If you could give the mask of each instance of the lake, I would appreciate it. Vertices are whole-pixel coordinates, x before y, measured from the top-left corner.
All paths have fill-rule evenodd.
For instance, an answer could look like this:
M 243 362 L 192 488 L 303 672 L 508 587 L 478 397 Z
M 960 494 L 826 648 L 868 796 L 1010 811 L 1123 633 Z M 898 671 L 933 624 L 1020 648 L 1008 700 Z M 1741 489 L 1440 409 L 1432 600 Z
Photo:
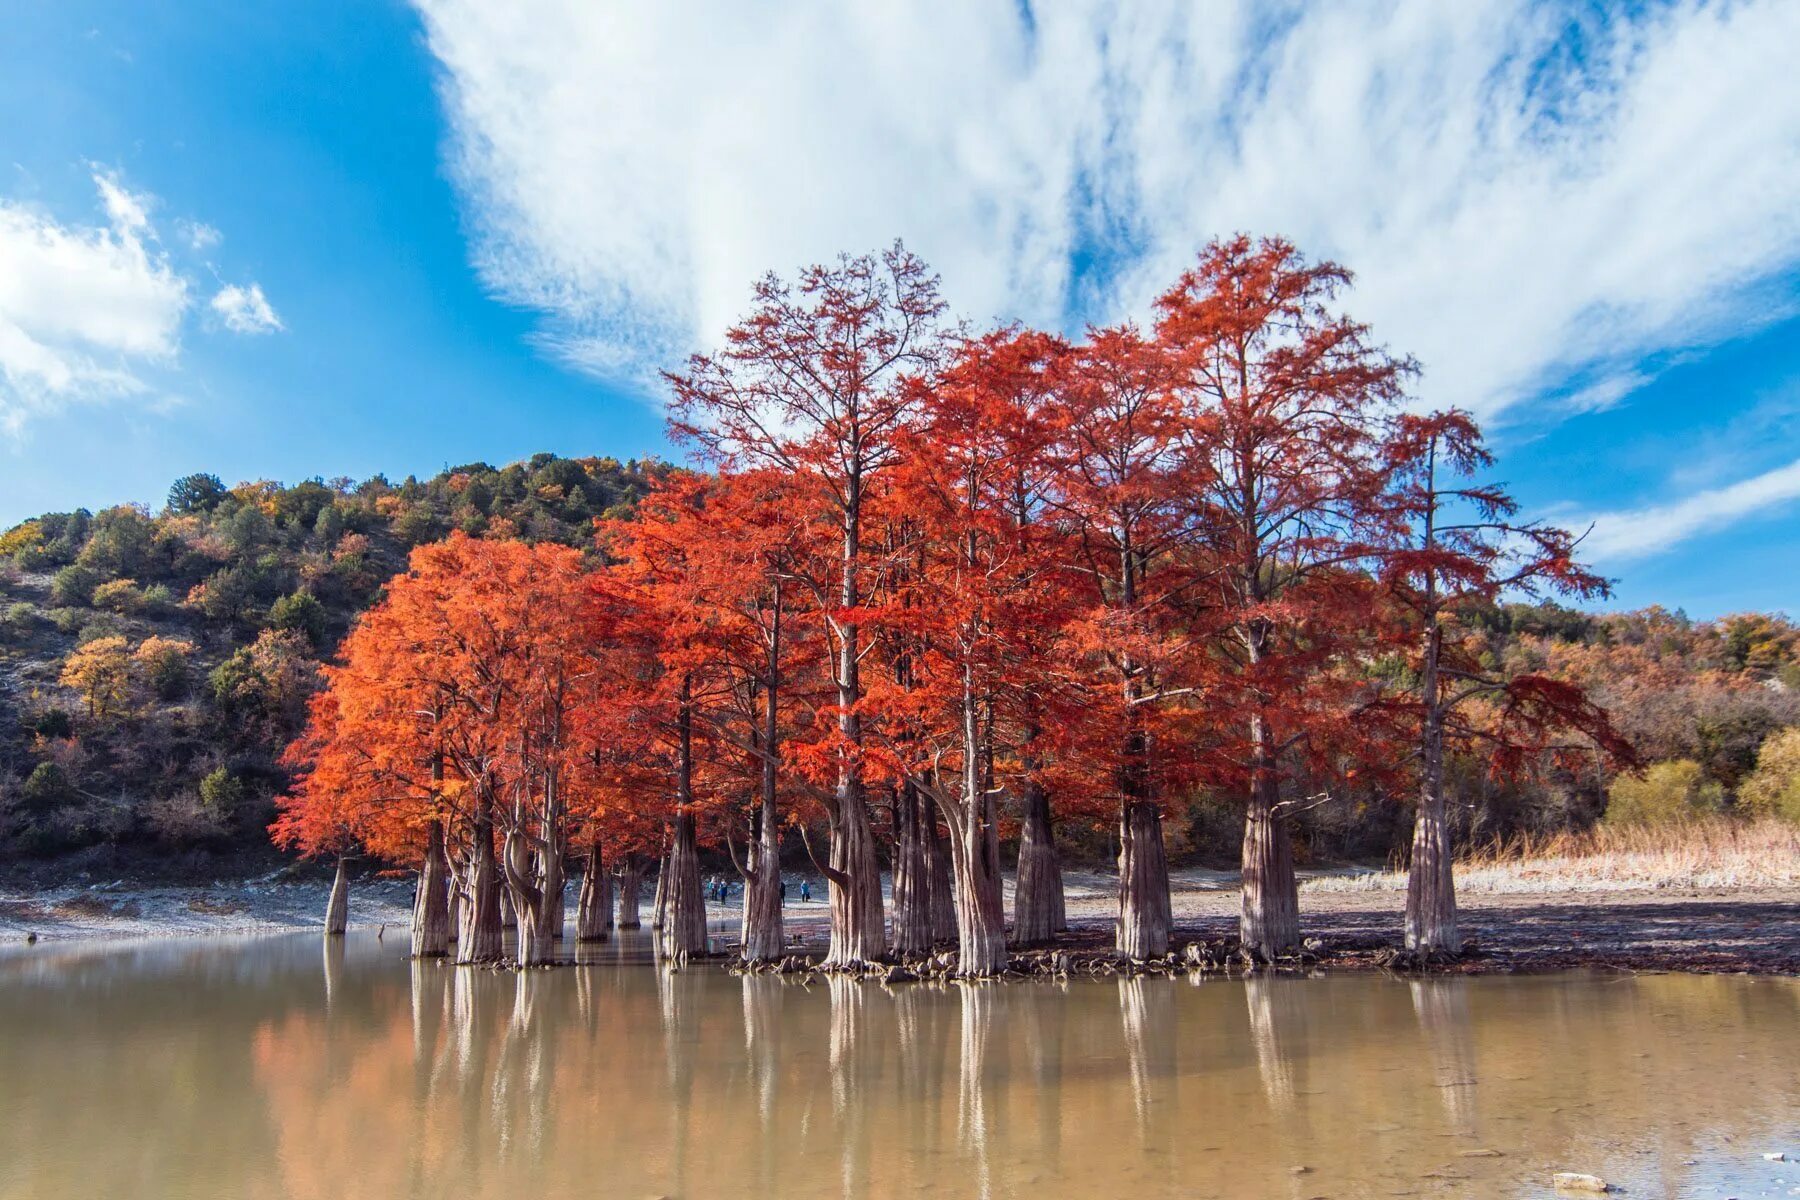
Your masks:
M 369 934 L 10 947 L 0 954 L 0 1198 L 20 1198 L 547 1197 L 1168 1197 L 1543 1196 L 1557 1170 L 1596 1173 L 1640 1196 L 1800 1195 L 1800 1163 L 1764 1161 L 1765 1152 L 1800 1156 L 1800 980 L 1594 974 L 1408 980 L 1377 976 L 1038 981 L 947 987 L 734 976 L 709 966 L 671 975 L 647 964 L 647 941 L 624 938 L 585 954 L 591 965 L 519 974 L 408 962 L 403 929 L 381 941 Z

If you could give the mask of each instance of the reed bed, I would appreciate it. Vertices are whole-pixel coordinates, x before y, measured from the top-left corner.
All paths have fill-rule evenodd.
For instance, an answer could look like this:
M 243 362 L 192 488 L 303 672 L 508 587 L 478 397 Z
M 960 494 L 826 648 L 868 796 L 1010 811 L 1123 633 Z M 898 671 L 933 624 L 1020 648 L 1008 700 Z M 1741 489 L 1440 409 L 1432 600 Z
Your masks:
M 1518 836 L 1472 849 L 1460 857 L 1455 869 L 1458 891 L 1470 894 L 1592 892 L 1654 889 L 1775 889 L 1800 887 L 1800 827 L 1772 820 L 1749 822 L 1719 819 L 1655 826 L 1598 826 L 1590 831 Z M 1304 890 L 1323 892 L 1403 890 L 1407 880 L 1403 869 L 1320 876 L 1303 883 Z

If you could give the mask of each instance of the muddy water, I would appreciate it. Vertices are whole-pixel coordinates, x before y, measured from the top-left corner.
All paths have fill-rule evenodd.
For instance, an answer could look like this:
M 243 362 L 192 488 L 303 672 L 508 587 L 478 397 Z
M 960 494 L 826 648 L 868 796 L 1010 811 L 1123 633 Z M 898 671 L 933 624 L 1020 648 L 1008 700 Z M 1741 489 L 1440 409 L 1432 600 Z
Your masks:
M 1566 976 L 1410 982 L 1386 978 L 1089 981 L 949 988 L 741 979 L 711 969 L 675 975 L 616 962 L 520 975 L 408 963 L 403 938 L 357 936 L 325 948 L 312 936 L 0 952 L 0 1197 L 254 1197 L 739 1198 L 794 1197 L 1541 1196 L 1557 1169 L 1598 1173 L 1637 1196 L 1791 1196 L 1800 1185 L 1800 1163 L 1764 1161 L 1767 1151 L 1800 1159 L 1800 981 L 1672 976 Z

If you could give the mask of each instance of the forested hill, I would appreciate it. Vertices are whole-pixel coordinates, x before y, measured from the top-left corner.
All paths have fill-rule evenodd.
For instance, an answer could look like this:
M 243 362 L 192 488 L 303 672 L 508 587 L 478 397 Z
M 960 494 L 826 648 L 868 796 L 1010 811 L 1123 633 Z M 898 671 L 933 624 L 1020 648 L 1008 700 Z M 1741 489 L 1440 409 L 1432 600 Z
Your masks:
M 455 531 L 589 547 L 594 517 L 627 515 L 669 464 L 541 456 L 500 468 L 474 463 L 421 479 L 224 484 L 198 474 L 176 481 L 161 512 L 134 506 L 40 516 L 0 534 L 0 865 L 56 859 L 67 868 L 101 870 L 161 863 L 208 871 L 214 852 L 265 853 L 272 798 L 286 783 L 276 760 L 299 726 L 321 662 L 416 546 Z M 1557 770 L 1505 785 L 1486 778 L 1478 762 L 1451 765 L 1461 839 L 1583 827 L 1601 819 L 1669 819 L 1713 811 L 1779 809 L 1800 820 L 1800 630 L 1782 617 L 1751 614 L 1702 623 L 1660 609 L 1596 615 L 1550 605 L 1510 605 L 1465 612 L 1489 665 L 1509 674 L 1546 673 L 1585 684 L 1651 766 L 1647 779 L 1621 781 Z M 1407 841 L 1411 813 L 1396 799 L 1372 796 L 1310 810 L 1299 819 L 1303 854 L 1384 858 Z M 1234 856 L 1240 816 L 1200 795 L 1171 815 L 1173 852 L 1226 862 Z M 1065 833 L 1099 855 L 1105 839 L 1069 827 Z M 1759 753 L 1771 770 L 1756 784 Z
M 478 462 L 449 469 L 429 479 L 307 480 L 290 486 L 265 480 L 229 487 L 207 473 L 176 480 L 160 512 L 138 505 L 42 515 L 0 533 L 0 861 L 91 849 L 84 857 L 106 858 L 114 847 L 155 845 L 197 861 L 213 848 L 261 845 L 281 778 L 275 760 L 301 720 L 317 667 L 416 546 L 455 531 L 589 547 L 595 517 L 627 515 L 652 484 L 673 469 L 665 462 L 538 456 L 500 468 Z

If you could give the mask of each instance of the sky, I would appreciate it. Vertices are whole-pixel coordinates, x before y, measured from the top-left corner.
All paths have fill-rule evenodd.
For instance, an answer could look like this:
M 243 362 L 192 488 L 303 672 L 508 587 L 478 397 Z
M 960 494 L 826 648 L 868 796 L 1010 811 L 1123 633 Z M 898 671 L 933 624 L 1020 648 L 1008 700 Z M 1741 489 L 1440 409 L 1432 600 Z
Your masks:
M 1618 585 L 1610 606 L 1682 608 L 1697 617 L 1800 606 L 1800 103 L 1789 59 L 1800 38 L 1800 5 L 1787 0 L 1609 5 L 1478 0 L 1293 5 L 914 0 L 890 4 L 614 4 L 583 0 L 319 0 L 273 4 L 0 0 L 0 526 L 45 511 L 162 500 L 172 479 L 197 470 L 234 480 L 411 474 L 535 453 L 669 456 L 657 372 L 714 343 L 745 306 L 754 277 L 904 241 L 937 269 L 954 310 L 976 324 L 1018 320 L 1077 334 L 1088 324 L 1140 318 L 1210 237 L 1279 233 L 1356 273 L 1341 303 L 1387 347 L 1420 360 L 1413 404 L 1476 412 L 1526 513 L 1588 529 L 1587 557 Z

